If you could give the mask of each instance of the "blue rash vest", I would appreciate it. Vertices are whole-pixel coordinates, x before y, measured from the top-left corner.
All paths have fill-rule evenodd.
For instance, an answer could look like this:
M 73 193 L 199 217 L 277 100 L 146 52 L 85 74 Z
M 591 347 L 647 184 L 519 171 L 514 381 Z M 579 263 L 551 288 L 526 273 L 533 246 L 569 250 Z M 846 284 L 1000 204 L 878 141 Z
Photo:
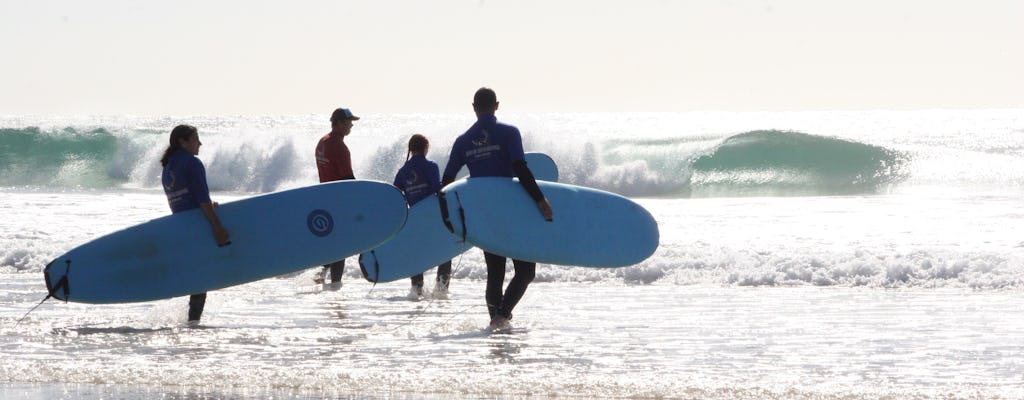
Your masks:
M 478 121 L 456 139 L 451 152 L 443 176 L 454 178 L 463 165 L 467 166 L 471 177 L 514 177 L 513 163 L 525 159 L 521 136 L 517 127 L 498 122 L 496 117 L 492 115 L 478 116 Z
M 435 162 L 427 159 L 422 155 L 414 155 L 403 165 L 395 176 L 394 185 L 404 192 L 409 207 L 413 205 L 425 198 L 439 191 L 441 187 L 440 183 L 439 168 Z
M 205 168 L 201 160 L 184 150 L 178 150 L 169 157 L 167 165 L 163 167 L 162 182 L 172 213 L 176 213 L 196 208 L 202 203 L 211 203 L 206 177 Z

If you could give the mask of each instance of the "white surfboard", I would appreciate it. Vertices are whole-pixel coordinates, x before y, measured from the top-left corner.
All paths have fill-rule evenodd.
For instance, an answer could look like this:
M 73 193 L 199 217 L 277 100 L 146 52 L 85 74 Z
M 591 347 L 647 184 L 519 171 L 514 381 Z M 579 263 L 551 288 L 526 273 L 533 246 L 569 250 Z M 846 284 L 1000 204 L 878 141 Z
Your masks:
M 455 257 L 473 246 L 455 238 L 447 230 L 442 222 L 437 195 L 431 195 L 410 207 L 408 222 L 397 235 L 377 248 L 360 254 L 359 261 L 364 278 L 371 282 L 387 282 L 410 277 L 423 272 Z M 558 177 L 557 165 L 550 157 L 542 153 L 525 153 L 527 164 L 537 180 L 557 181 Z
M 658 248 L 659 234 L 657 223 L 646 209 L 629 199 L 616 194 L 595 189 L 558 183 L 537 181 L 539 186 L 553 208 L 553 221 L 545 221 L 534 202 L 516 180 L 511 178 L 471 178 L 447 186 L 442 190 L 441 205 L 446 212 L 450 231 L 459 239 L 489 252 L 517 259 L 549 264 L 592 267 L 621 267 L 636 264 L 649 257 Z
M 407 220 L 407 207 L 404 197 L 398 189 L 388 183 L 360 180 L 349 180 L 328 183 L 256 196 L 219 205 L 217 211 L 219 218 L 230 234 L 231 245 L 218 247 L 214 241 L 209 224 L 199 209 L 166 216 L 103 236 L 77 247 L 52 261 L 44 270 L 48 291 L 59 300 L 88 303 L 118 303 L 148 301 L 199 293 L 245 283 L 332 262 L 375 247 L 397 233 Z

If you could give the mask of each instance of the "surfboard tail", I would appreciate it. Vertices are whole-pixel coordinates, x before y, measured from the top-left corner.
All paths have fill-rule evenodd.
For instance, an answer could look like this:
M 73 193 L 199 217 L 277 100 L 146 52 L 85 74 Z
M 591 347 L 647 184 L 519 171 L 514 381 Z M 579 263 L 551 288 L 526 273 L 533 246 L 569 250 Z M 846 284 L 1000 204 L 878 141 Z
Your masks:
M 70 260 L 65 260 L 65 269 L 62 275 L 55 280 L 50 276 L 56 276 L 57 272 L 53 270 L 54 262 L 59 260 L 52 260 L 44 269 L 44 277 L 49 297 L 50 296 L 67 302 L 69 298 L 70 292 L 67 275 L 69 271 L 71 262 Z
M 364 254 L 368 253 L 361 253 L 359 256 L 358 261 L 362 275 L 368 282 L 378 283 L 379 279 L 379 273 L 380 271 L 379 266 L 377 263 L 376 256 L 371 249 L 369 253 L 373 258 L 373 263 L 372 267 L 373 273 L 370 272 L 364 262 Z M 370 262 L 367 259 L 365 262 Z

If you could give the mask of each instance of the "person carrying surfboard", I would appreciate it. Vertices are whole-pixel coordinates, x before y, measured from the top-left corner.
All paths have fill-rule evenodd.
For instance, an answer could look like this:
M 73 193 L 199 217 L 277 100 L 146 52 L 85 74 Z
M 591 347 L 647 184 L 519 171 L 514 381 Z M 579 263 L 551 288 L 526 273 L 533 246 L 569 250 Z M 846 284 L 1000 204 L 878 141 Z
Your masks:
M 353 121 L 360 119 L 348 109 L 344 108 L 336 108 L 330 118 L 332 130 L 320 139 L 315 150 L 315 156 L 320 183 L 355 179 L 352 167 L 350 151 L 344 141 L 345 136 L 349 135 L 353 126 Z M 330 288 L 335 290 L 340 288 L 345 265 L 345 258 L 323 266 L 317 278 L 315 279 L 316 283 L 325 283 L 325 276 L 328 270 L 330 271 L 331 283 Z
M 423 134 L 413 134 L 408 143 L 407 160 L 396 174 L 393 184 L 403 192 L 410 207 L 437 192 L 441 189 L 439 167 L 434 161 L 426 159 L 426 155 L 429 149 L 429 141 Z M 451 259 L 438 265 L 434 293 L 434 298 L 442 298 L 446 296 L 450 280 L 451 268 Z M 424 277 L 422 273 L 411 276 L 411 287 L 409 297 L 415 299 L 423 296 Z
M 520 131 L 514 126 L 498 122 L 495 114 L 499 104 L 495 92 L 489 88 L 483 87 L 474 92 L 473 107 L 478 119 L 467 131 L 458 137 L 453 145 L 443 176 L 442 186 L 454 182 L 456 174 L 465 165 L 469 170 L 470 177 L 518 177 L 522 186 L 536 203 L 542 217 L 550 222 L 553 217 L 553 210 L 538 186 L 532 173 L 526 163 Z M 507 257 L 484 251 L 488 274 L 485 296 L 491 320 L 489 330 L 508 330 L 511 326 L 512 312 L 534 278 L 536 263 L 513 259 L 514 275 L 507 288 L 502 292 Z
M 163 167 L 162 176 L 162 183 L 172 214 L 194 209 L 200 208 L 213 229 L 213 237 L 218 247 L 230 244 L 228 231 L 223 227 L 216 213 L 217 203 L 211 202 L 204 164 L 197 157 L 201 143 L 197 127 L 182 124 L 177 126 L 171 131 L 169 144 L 160 161 Z M 204 309 L 207 293 L 191 294 L 189 302 L 188 322 L 195 325 L 199 322 Z

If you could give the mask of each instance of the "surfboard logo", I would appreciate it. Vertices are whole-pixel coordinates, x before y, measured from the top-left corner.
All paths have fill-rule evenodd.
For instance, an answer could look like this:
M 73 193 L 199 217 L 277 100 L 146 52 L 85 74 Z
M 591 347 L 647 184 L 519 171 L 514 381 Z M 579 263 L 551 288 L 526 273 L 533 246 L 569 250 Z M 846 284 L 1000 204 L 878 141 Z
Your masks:
M 333 218 L 328 211 L 321 209 L 315 209 L 308 214 L 307 219 L 307 226 L 311 233 L 319 237 L 324 237 L 330 234 L 333 230 L 334 225 Z

